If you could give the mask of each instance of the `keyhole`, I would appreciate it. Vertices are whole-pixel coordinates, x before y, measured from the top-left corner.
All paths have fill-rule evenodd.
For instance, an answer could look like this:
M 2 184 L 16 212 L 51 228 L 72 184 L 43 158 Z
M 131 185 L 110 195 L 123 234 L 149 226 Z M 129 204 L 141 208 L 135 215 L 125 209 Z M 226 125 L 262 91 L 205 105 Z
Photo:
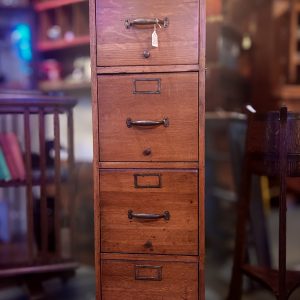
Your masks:
M 144 58 L 149 58 L 150 56 L 150 51 L 148 50 L 144 50 L 143 54 L 144 56 Z
M 143 151 L 144 156 L 148 156 L 151 155 L 152 151 L 151 148 L 148 148 Z

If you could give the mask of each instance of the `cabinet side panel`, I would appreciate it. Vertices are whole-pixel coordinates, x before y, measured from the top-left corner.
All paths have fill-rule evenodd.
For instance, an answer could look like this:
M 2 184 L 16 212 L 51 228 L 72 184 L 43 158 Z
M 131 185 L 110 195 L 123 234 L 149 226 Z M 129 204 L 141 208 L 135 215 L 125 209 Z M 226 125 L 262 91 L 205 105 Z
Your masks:
M 92 90 L 92 107 L 93 129 L 93 167 L 94 189 L 94 235 L 95 243 L 94 247 L 95 253 L 95 262 L 96 284 L 96 300 L 101 300 L 101 281 L 100 274 L 101 276 L 100 255 L 100 217 L 99 194 L 99 150 L 99 143 L 98 136 L 99 138 L 98 129 L 99 131 L 98 121 L 97 86 L 96 61 L 96 20 L 95 16 L 96 12 L 96 0 L 89 0 L 89 5 L 90 39 L 91 70 L 92 76 L 92 80 L 91 84 Z
M 199 155 L 201 152 L 201 156 L 199 156 L 199 164 L 200 168 L 199 177 L 199 254 L 200 258 L 199 267 L 199 300 L 205 300 L 205 276 L 204 272 L 205 256 L 205 197 L 204 199 L 205 191 L 205 165 L 204 161 L 205 155 L 205 149 L 204 145 L 205 137 L 205 75 L 206 41 L 206 0 L 200 0 L 199 25 L 199 140 Z

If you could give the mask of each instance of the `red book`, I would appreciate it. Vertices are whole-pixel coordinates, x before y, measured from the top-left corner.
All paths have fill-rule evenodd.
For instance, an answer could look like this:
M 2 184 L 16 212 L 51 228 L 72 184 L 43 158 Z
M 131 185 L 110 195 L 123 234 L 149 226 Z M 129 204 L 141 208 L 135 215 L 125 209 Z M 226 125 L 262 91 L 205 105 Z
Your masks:
M 15 134 L 13 133 L 1 133 L 0 136 L 0 144 L 3 150 L 5 158 L 13 180 L 25 180 L 26 176 L 25 166 L 24 163 L 20 146 L 19 142 Z
M 13 133 L 6 133 L 6 137 L 9 143 L 11 152 L 12 152 L 13 158 L 17 169 L 18 179 L 23 180 L 27 179 L 26 178 L 26 174 L 25 167 L 24 163 L 21 149 L 20 144 L 18 140 L 16 135 Z
M 18 178 L 18 173 L 17 168 L 15 164 L 12 152 L 11 152 L 9 143 L 6 137 L 6 133 L 0 133 L 0 142 L 1 148 L 2 148 L 6 163 L 9 169 L 11 175 L 11 179 L 13 180 L 17 180 Z

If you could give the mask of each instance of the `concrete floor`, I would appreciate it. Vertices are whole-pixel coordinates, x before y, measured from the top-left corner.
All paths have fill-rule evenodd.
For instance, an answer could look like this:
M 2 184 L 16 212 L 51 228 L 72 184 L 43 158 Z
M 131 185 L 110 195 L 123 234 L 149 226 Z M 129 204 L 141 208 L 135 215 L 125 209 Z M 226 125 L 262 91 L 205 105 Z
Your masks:
M 95 286 L 94 271 L 91 267 L 82 266 L 76 271 L 76 276 L 64 284 L 58 279 L 48 280 L 44 285 L 46 297 L 45 300 L 95 300 Z M 13 288 L 7 289 L 0 291 L 0 300 L 29 300 L 25 290 L 20 287 L 18 288 Z

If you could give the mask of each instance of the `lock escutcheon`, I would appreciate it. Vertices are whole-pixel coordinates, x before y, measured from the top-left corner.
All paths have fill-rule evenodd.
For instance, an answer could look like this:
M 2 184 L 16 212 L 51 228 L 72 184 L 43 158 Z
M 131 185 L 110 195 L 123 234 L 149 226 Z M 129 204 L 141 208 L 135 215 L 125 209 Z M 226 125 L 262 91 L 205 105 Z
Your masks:
M 149 58 L 150 56 L 150 51 L 148 50 L 144 50 L 143 54 L 144 58 Z
M 144 156 L 148 156 L 151 155 L 152 152 L 151 148 L 146 148 L 143 152 Z

